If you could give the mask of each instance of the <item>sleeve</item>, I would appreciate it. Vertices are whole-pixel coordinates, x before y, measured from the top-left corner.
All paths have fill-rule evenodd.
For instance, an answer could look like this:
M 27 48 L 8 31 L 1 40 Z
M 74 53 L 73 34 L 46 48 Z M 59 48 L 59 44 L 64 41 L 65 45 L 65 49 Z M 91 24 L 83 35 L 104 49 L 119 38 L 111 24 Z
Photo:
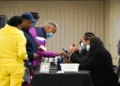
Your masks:
M 33 61 L 34 60 L 33 55 L 34 53 L 29 51 L 28 49 L 27 51 L 28 57 L 30 61 Z
M 78 52 L 80 51 L 77 51 L 73 53 L 70 58 L 71 62 L 76 63 L 82 64 L 81 63 L 84 59 L 81 58 L 82 55 Z M 89 56 L 87 54 L 83 56 Z
M 81 62 L 79 56 L 75 53 L 73 53 L 70 58 L 71 62 L 76 63 L 80 63 Z
M 76 54 L 78 53 L 73 53 L 70 58 L 71 62 L 75 63 L 73 62 L 77 63 L 80 63 L 80 57 Z
M 42 57 L 49 57 L 47 58 L 51 57 L 55 57 L 56 55 L 56 53 L 54 52 L 42 51 L 38 51 L 37 54 Z
M 26 60 L 27 58 L 26 45 L 26 37 L 25 39 L 24 34 L 20 34 L 18 38 L 18 54 L 19 58 L 23 59 L 21 60 Z
M 97 68 L 100 64 L 100 62 L 101 60 L 98 52 L 94 52 L 94 54 L 93 52 L 89 58 L 88 62 L 80 64 L 79 69 L 82 70 L 93 70 Z

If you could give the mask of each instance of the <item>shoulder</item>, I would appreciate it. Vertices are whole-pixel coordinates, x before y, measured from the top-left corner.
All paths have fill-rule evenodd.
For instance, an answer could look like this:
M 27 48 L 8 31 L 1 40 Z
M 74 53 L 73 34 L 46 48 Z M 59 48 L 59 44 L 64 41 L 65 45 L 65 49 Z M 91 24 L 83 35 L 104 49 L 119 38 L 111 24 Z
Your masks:
M 36 31 L 42 31 L 43 30 L 42 27 L 34 27 Z
M 36 29 L 42 29 L 44 27 L 33 27 Z
M 98 46 L 100 47 L 96 47 L 93 51 L 92 49 L 92 52 L 100 52 L 106 49 L 102 46 Z
M 25 40 L 25 38 L 24 34 L 22 30 L 17 30 L 18 35 L 17 33 L 17 35 L 18 39 L 22 39 L 21 38 Z
M 110 56 L 110 53 L 102 46 L 99 47 L 92 51 L 93 52 L 89 54 L 92 56 L 93 55 L 97 55 L 98 57 L 105 56 Z
M 97 47 L 89 52 L 90 57 L 91 56 L 96 55 L 100 55 L 100 52 L 103 52 L 104 48 L 102 46 L 98 46 L 100 47 Z
M 18 35 L 19 35 L 23 36 L 24 34 L 22 30 L 17 29 L 17 31 Z
M 0 32 L 2 32 L 2 29 L 0 29 Z

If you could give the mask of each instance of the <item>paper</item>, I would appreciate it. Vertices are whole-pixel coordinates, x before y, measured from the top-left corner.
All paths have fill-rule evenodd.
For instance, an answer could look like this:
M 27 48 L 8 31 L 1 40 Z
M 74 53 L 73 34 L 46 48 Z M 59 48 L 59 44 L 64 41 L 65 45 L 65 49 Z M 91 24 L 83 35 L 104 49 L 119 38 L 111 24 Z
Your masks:
M 58 71 L 55 73 L 64 73 L 64 71 Z
M 78 72 L 79 64 L 75 63 L 64 63 L 60 64 L 61 66 L 61 70 L 65 72 Z
M 42 45 L 41 44 L 40 48 L 45 51 L 48 49 Z
M 50 63 L 41 63 L 40 69 L 40 73 L 49 73 L 50 65 Z

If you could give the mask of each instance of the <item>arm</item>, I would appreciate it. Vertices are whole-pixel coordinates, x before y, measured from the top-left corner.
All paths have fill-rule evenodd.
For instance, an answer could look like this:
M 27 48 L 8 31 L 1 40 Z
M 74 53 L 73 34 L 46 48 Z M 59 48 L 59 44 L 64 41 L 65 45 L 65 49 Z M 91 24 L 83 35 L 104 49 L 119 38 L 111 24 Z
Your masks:
M 27 52 L 29 60 L 30 61 L 32 61 L 38 57 L 40 56 L 36 54 L 37 53 L 31 52 L 31 48 L 30 51 L 28 47 L 27 49 Z
M 81 60 L 77 53 L 78 52 L 75 52 L 71 55 L 70 60 L 74 63 L 79 63 L 80 65 L 81 61 Z
M 79 50 L 77 51 L 76 51 L 71 55 L 71 59 L 70 59 L 73 63 L 77 63 L 81 64 L 83 62 L 87 61 L 89 56 L 89 54 L 87 53 L 81 52 L 80 54 Z
M 32 61 L 34 60 L 33 56 L 33 52 L 30 52 L 28 49 L 27 52 L 29 60 L 33 60 Z
M 80 64 L 79 70 L 80 69 L 81 70 L 93 70 L 97 68 L 100 64 L 100 60 L 101 60 L 99 55 L 101 55 L 99 53 L 95 51 L 94 54 L 93 52 L 89 58 L 88 62 Z
M 56 55 L 56 53 L 54 52 L 42 51 L 38 51 L 37 54 L 42 57 L 55 57 Z
M 18 36 L 18 54 L 19 58 L 23 59 L 21 60 L 26 60 L 27 58 L 26 45 L 26 40 L 23 34 L 22 34 Z

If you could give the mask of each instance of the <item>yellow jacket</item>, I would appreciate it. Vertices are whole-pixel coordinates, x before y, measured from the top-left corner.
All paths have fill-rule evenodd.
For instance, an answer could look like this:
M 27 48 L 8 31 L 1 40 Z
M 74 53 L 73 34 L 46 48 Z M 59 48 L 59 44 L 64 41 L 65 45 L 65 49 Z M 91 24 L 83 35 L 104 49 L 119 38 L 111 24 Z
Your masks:
M 0 29 L 0 66 L 24 66 L 24 64 L 23 60 L 26 60 L 27 59 L 26 44 L 26 40 L 22 31 L 17 28 L 12 26 L 6 25 L 4 28 Z

